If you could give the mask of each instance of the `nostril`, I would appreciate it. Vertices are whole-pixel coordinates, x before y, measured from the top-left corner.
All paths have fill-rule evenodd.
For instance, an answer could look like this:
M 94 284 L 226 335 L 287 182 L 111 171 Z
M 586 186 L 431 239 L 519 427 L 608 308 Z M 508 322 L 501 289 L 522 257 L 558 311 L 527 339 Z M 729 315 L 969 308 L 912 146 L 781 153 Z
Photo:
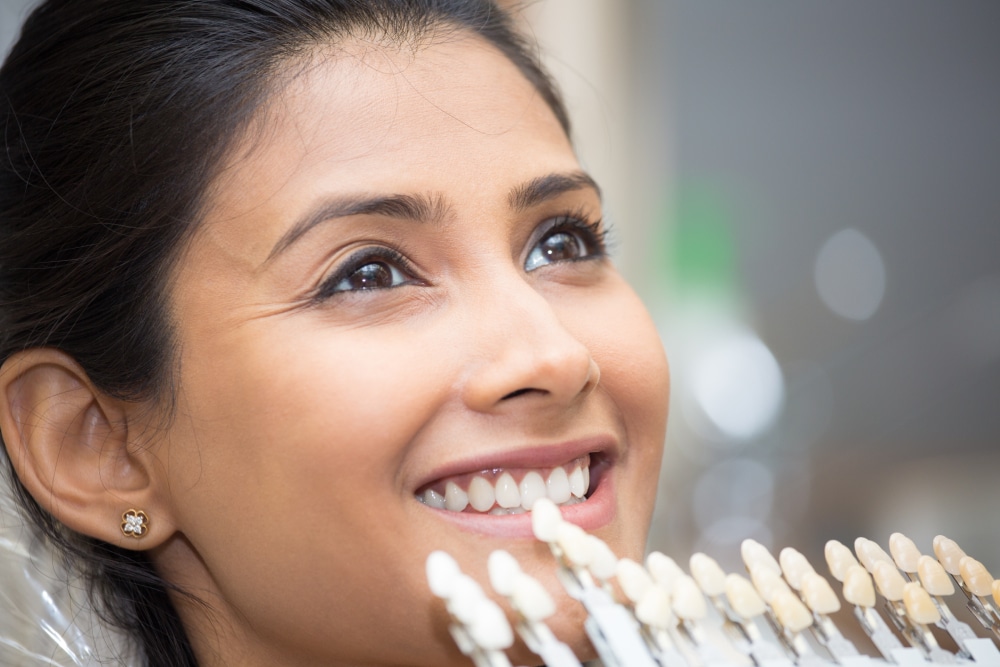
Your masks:
M 503 396 L 501 400 L 504 400 L 512 398 L 534 391 L 532 388 L 523 388 L 512 392 L 504 396 Z

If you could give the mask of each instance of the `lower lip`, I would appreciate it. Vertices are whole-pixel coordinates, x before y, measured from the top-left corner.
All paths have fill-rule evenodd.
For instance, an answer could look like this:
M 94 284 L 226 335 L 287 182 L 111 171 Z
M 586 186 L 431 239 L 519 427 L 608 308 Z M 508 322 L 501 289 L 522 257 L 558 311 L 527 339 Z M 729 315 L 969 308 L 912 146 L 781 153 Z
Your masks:
M 494 515 L 463 512 L 455 512 L 427 507 L 440 517 L 467 531 L 487 535 L 506 538 L 534 538 L 531 512 L 514 515 Z M 589 531 L 600 528 L 612 522 L 617 514 L 612 476 L 608 470 L 602 477 L 598 486 L 590 497 L 584 502 L 560 508 L 563 518 Z

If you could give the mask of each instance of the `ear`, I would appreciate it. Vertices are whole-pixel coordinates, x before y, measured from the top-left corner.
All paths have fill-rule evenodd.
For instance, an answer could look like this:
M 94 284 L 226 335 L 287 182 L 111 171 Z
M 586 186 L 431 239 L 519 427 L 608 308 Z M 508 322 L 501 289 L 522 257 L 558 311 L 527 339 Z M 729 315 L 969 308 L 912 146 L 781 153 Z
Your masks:
M 132 431 L 143 432 L 140 428 L 130 429 L 129 414 L 140 406 L 112 398 L 95 389 L 80 365 L 63 352 L 49 348 L 37 348 L 15 353 L 0 368 L 0 430 L 15 472 L 32 497 L 60 522 L 77 532 L 126 548 L 141 550 L 158 546 L 174 533 L 168 511 L 156 492 L 158 466 L 154 447 L 131 441 Z M 142 511 L 148 518 L 143 536 L 137 538 L 122 531 L 123 515 L 131 510 Z

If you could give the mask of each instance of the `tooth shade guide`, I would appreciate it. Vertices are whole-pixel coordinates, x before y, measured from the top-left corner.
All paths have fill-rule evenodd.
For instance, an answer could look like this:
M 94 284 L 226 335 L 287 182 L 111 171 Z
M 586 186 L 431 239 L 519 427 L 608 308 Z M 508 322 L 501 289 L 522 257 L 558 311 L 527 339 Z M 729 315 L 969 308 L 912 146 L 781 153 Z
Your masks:
M 955 591 L 953 581 L 940 563 L 930 555 L 922 555 L 918 561 L 917 568 L 919 580 L 924 588 L 932 595 L 942 597 L 952 595 Z
M 830 571 L 834 578 L 839 581 L 843 582 L 847 572 L 851 566 L 860 566 L 860 564 L 847 546 L 836 540 L 830 540 L 825 544 L 824 554 Z
M 798 551 L 789 547 L 785 547 L 779 554 L 779 563 L 786 582 L 795 590 L 801 589 L 803 577 L 807 574 L 815 572 L 808 560 Z
M 724 594 L 726 585 L 725 578 L 725 573 L 715 560 L 703 553 L 698 552 L 692 555 L 689 561 L 689 569 L 692 576 L 704 593 L 711 597 L 717 597 Z
M 776 574 L 781 575 L 781 569 L 780 565 L 767 548 L 762 544 L 752 539 L 746 539 L 741 544 L 741 556 L 749 572 L 757 568 L 766 568 L 771 570 Z
M 843 583 L 843 592 L 845 600 L 854 605 L 865 608 L 873 608 L 876 600 L 874 585 L 870 574 L 860 564 L 848 567 Z
M 950 574 L 957 577 L 961 576 L 959 564 L 961 558 L 966 556 L 965 552 L 960 548 L 956 542 L 942 535 L 938 535 L 933 540 L 933 548 L 935 555 L 946 571 Z
M 812 611 L 818 614 L 829 615 L 837 612 L 841 607 L 839 599 L 827 580 L 815 572 L 811 572 L 804 575 L 801 581 L 801 592 L 803 600 Z
M 961 576 L 969 591 L 974 595 L 981 597 L 988 597 L 992 595 L 993 589 L 993 577 L 981 562 L 969 556 L 965 556 L 959 560 L 959 568 Z
M 734 612 L 744 619 L 749 620 L 763 614 L 767 608 L 765 603 L 749 580 L 739 574 L 729 574 L 726 578 L 726 595 L 730 605 Z
M 879 562 L 885 562 L 895 568 L 895 564 L 890 555 L 886 552 L 876 543 L 860 536 L 855 542 L 855 551 L 860 562 L 870 573 L 874 574 L 875 564 Z
M 888 600 L 895 602 L 902 601 L 904 587 L 906 582 L 895 565 L 882 560 L 875 562 L 872 574 L 879 592 Z
M 646 567 L 654 581 L 662 585 L 669 591 L 671 591 L 677 579 L 682 576 L 685 576 L 683 572 L 673 559 L 660 552 L 654 551 L 647 556 L 646 563 Z
M 901 533 L 892 533 L 889 539 L 889 547 L 890 553 L 895 563 L 900 570 L 909 574 L 914 574 L 918 572 L 918 563 L 922 555 L 912 540 Z
M 915 582 L 909 582 L 904 585 L 903 600 L 907 614 L 914 622 L 922 624 L 936 624 L 941 620 L 941 616 L 927 591 Z

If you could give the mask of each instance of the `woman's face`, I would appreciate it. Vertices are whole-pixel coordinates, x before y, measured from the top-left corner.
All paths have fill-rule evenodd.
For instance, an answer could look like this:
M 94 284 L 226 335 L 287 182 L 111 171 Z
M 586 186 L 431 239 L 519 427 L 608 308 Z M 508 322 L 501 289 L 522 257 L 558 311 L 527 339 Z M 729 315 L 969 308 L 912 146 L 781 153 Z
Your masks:
M 547 549 L 530 538 L 530 514 L 499 516 L 464 505 L 462 495 L 483 506 L 499 485 L 503 505 L 547 492 L 564 501 L 566 477 L 577 494 L 589 468 L 590 498 L 566 508 L 563 515 L 608 541 L 619 555 L 641 556 L 655 492 L 668 394 L 667 367 L 659 339 L 642 305 L 603 253 L 600 198 L 551 110 L 509 60 L 479 39 L 455 38 L 412 50 L 357 43 L 318 57 L 271 100 L 259 127 L 212 186 L 206 218 L 177 265 L 171 296 L 180 354 L 177 414 L 156 448 L 176 536 L 153 554 L 161 571 L 208 601 L 211 612 L 181 604 L 204 664 L 449 664 L 460 660 L 446 633 L 443 606 L 427 588 L 423 566 L 430 551 L 443 548 L 484 583 L 487 557 L 493 549 L 508 549 L 555 594 L 559 589 Z M 577 617 L 553 622 L 558 634 L 583 643 Z

